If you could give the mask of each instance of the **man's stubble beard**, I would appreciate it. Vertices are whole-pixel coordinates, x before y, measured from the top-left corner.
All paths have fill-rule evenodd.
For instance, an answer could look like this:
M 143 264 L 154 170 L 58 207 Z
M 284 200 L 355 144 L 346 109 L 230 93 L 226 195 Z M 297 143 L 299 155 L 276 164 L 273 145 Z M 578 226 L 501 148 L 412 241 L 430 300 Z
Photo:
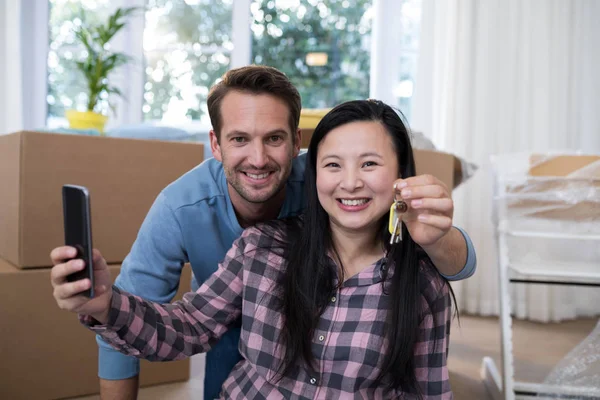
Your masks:
M 265 203 L 277 196 L 285 188 L 287 180 L 291 172 L 291 161 L 290 164 L 285 171 L 279 168 L 273 173 L 282 177 L 265 195 L 262 190 L 259 195 L 261 197 L 253 197 L 251 191 L 247 190 L 245 186 L 241 182 L 238 173 L 237 166 L 232 169 L 228 168 L 224 168 L 229 185 L 231 185 L 241 198 L 250 203 L 258 204 Z M 283 176 L 280 175 L 282 171 L 284 172 Z

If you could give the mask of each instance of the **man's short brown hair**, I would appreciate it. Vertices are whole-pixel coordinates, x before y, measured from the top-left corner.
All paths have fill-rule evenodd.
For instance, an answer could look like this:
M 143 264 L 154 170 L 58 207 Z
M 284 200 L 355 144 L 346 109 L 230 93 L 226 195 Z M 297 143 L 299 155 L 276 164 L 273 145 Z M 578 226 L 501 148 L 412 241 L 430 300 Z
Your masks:
M 295 134 L 298 128 L 301 108 L 301 98 L 298 91 L 285 74 L 275 68 L 266 66 L 251 65 L 227 71 L 223 76 L 222 80 L 214 85 L 209 92 L 207 100 L 207 106 L 213 129 L 219 139 L 222 126 L 221 103 L 226 94 L 232 91 L 236 91 L 245 92 L 253 94 L 268 94 L 276 97 L 283 101 L 287 106 L 289 110 L 289 125 L 291 129 L 293 141 L 296 138 Z

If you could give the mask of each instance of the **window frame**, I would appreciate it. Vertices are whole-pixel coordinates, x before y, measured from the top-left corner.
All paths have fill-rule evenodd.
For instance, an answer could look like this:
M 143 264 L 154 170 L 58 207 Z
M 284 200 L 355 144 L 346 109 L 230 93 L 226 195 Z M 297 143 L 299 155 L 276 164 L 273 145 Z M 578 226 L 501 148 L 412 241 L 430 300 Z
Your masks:
M 20 29 L 21 69 L 22 85 L 21 98 L 22 110 L 22 125 L 25 130 L 35 129 L 46 125 L 48 104 L 47 103 L 47 65 L 49 34 L 47 29 L 49 18 L 49 3 L 32 0 L 22 0 L 20 4 L 21 14 Z
M 399 76 L 400 64 L 400 50 L 397 46 L 398 40 L 403 31 L 397 19 L 402 7 L 402 0 L 373 0 L 374 13 L 371 40 L 370 97 L 379 99 L 395 106 L 398 100 L 394 94 L 394 88 Z M 146 79 L 143 64 L 144 57 L 143 38 L 145 19 L 144 13 L 137 13 L 130 21 L 126 28 L 115 37 L 111 44 L 114 48 L 127 54 L 135 61 L 123 67 L 115 75 L 115 83 L 125 95 L 126 99 L 120 98 L 115 99 L 117 114 L 111 115 L 107 128 L 123 125 L 139 124 L 162 125 L 159 120 L 144 121 L 142 109 L 144 102 L 144 86 Z M 251 0 L 234 0 L 232 4 L 232 35 L 233 49 L 230 53 L 230 69 L 248 65 L 251 61 Z M 198 121 L 186 121 L 174 126 L 192 133 L 207 132 L 212 128 Z M 115 0 L 110 2 L 112 11 L 119 7 L 144 7 L 147 0 Z M 48 21 L 48 2 L 38 2 L 34 0 L 30 1 L 38 22 L 42 16 Z M 43 64 L 45 76 L 43 90 L 44 110 L 46 110 L 47 82 L 47 63 L 44 58 Z M 47 56 L 48 46 L 38 46 L 34 48 L 37 60 Z M 32 35 L 23 38 L 33 45 L 35 42 L 48 43 L 47 33 L 46 40 L 42 41 Z M 388 56 L 395 53 L 395 57 Z M 39 87 L 36 91 L 40 95 Z M 45 14 L 41 10 L 45 8 Z M 38 70 L 37 75 L 41 75 Z

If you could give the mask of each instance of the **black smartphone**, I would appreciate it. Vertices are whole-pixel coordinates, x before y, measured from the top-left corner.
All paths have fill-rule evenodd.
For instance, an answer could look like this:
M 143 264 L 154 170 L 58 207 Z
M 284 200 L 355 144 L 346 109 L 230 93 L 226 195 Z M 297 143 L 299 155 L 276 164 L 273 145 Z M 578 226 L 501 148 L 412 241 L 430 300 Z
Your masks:
M 94 284 L 91 224 L 90 199 L 89 191 L 86 187 L 74 185 L 64 185 L 62 188 L 63 206 L 64 228 L 65 245 L 74 247 L 78 250 L 75 259 L 82 259 L 85 263 L 84 269 L 68 276 L 67 280 L 71 282 L 87 278 L 91 280 L 91 288 L 81 293 L 86 296 L 92 298 L 94 297 Z

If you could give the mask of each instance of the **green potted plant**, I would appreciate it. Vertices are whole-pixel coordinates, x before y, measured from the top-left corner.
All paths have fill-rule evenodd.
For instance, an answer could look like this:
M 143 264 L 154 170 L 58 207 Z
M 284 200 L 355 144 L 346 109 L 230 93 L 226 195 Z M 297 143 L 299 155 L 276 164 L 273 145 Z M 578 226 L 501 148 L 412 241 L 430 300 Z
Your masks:
M 102 113 L 105 105 L 114 111 L 114 107 L 108 102 L 108 95 L 123 96 L 118 88 L 110 83 L 109 76 L 115 69 L 129 62 L 131 58 L 123 53 L 112 51 L 108 45 L 109 41 L 126 25 L 127 18 L 139 8 L 133 7 L 131 8 L 118 8 L 108 19 L 106 23 L 95 26 L 87 26 L 83 17 L 80 26 L 75 29 L 74 33 L 77 41 L 85 48 L 87 55 L 82 59 L 76 62 L 76 67 L 85 77 L 88 98 L 86 111 L 68 110 L 64 113 L 71 129 L 96 129 L 102 134 L 108 117 Z

